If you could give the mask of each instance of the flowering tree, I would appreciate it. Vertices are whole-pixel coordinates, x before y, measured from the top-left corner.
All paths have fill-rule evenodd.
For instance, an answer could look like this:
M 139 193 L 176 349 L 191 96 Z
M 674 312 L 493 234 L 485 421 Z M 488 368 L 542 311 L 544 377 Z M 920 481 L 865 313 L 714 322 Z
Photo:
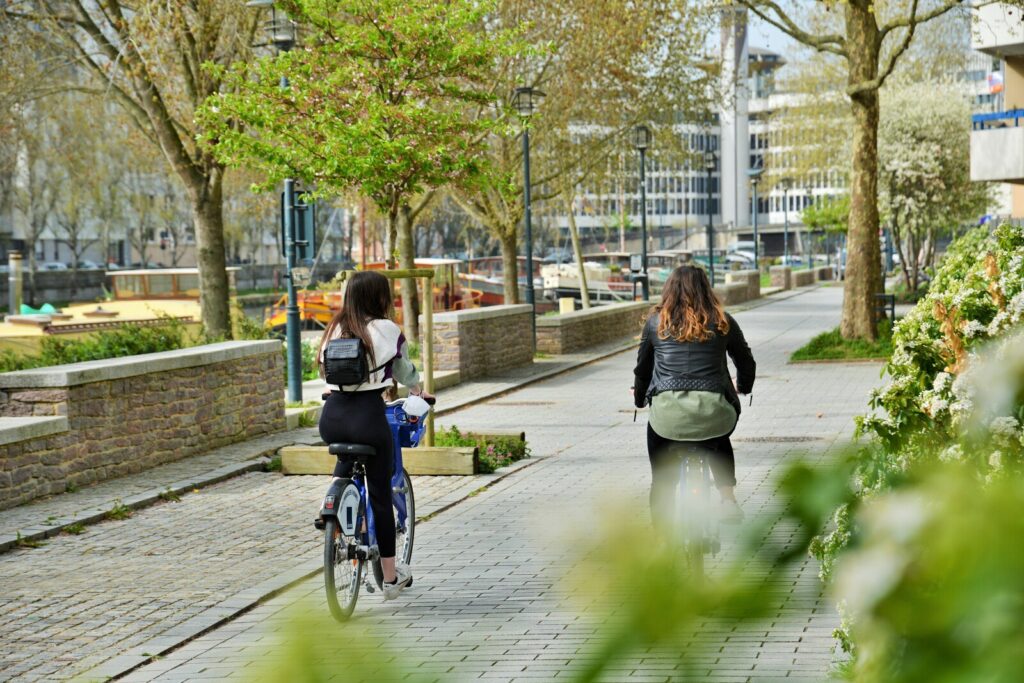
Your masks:
M 895 245 L 900 254 L 903 276 L 910 292 L 917 291 L 923 270 L 934 265 L 936 240 L 943 229 L 952 229 L 984 212 L 989 201 L 988 185 L 971 182 L 969 164 L 970 109 L 966 94 L 960 86 L 950 83 L 919 82 L 901 84 L 884 92 L 879 134 L 880 207 L 891 228 Z

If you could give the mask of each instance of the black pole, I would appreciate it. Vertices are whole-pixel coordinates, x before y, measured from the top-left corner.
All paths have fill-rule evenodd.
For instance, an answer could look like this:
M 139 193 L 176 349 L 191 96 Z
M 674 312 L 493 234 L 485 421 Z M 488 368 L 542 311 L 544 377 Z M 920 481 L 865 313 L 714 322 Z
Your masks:
M 284 237 L 286 244 L 286 271 L 287 285 L 286 330 L 287 362 L 287 378 L 288 400 L 292 402 L 302 402 L 302 375 L 299 322 L 299 311 L 297 303 L 297 293 L 294 280 L 294 269 L 296 265 L 297 251 L 296 239 L 294 179 L 285 179 L 284 184 L 284 205 L 282 215 Z
M 759 270 L 758 251 L 758 202 L 757 189 L 758 183 L 756 178 L 752 184 L 753 196 L 753 203 L 752 226 L 753 227 L 754 259 L 755 270 Z
M 523 143 L 524 175 L 524 221 L 526 264 L 526 302 L 532 307 L 531 324 L 531 338 L 533 347 L 536 351 L 536 311 L 533 276 L 533 255 L 531 209 L 531 191 L 529 141 L 528 129 L 524 123 L 522 135 Z M 518 288 L 518 273 L 514 274 Z
M 712 170 L 709 166 L 707 170 L 707 183 L 708 219 L 707 232 L 709 272 L 711 285 L 714 286 L 714 266 L 713 243 L 713 225 L 712 202 Z
M 639 151 L 640 155 L 641 220 L 642 238 L 641 254 L 642 282 L 642 295 L 644 301 L 648 301 L 650 296 L 648 277 L 647 223 L 646 216 L 646 190 L 645 167 L 645 151 L 642 147 Z
M 788 188 L 784 188 L 784 261 L 783 265 L 787 266 L 791 265 L 789 261 L 789 232 L 788 209 Z

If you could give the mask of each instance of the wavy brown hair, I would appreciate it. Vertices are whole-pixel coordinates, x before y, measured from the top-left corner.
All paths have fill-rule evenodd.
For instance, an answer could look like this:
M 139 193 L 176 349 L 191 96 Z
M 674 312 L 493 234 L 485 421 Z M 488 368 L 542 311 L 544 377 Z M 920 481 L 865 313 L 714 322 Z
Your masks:
M 729 323 L 722 304 L 714 292 L 704 269 L 684 264 L 673 271 L 664 285 L 661 304 L 655 309 L 659 317 L 657 330 L 659 338 L 666 340 L 670 338 L 680 342 L 703 342 L 713 337 L 715 330 L 724 335 L 729 332 Z
M 393 304 L 391 284 L 387 278 L 375 271 L 360 271 L 348 279 L 345 290 L 342 309 L 331 320 L 324 332 L 317 356 L 317 362 L 323 375 L 322 351 L 336 329 L 340 327 L 342 337 L 351 338 L 358 338 L 362 341 L 371 368 L 376 366 L 373 344 L 367 325 L 373 320 L 382 319 L 389 319 Z

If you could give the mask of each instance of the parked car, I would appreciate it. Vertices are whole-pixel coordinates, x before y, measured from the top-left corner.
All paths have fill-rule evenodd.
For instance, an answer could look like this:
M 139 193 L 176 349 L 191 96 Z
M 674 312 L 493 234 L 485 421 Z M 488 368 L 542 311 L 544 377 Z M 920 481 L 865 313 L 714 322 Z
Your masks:
M 755 247 L 755 243 L 752 241 L 737 241 L 730 244 L 727 248 L 727 253 L 746 252 L 753 254 Z
M 779 265 L 798 266 L 802 266 L 805 262 L 802 256 L 791 254 L 787 256 L 783 256 L 779 257 Z
M 88 260 L 85 260 L 77 262 L 77 270 L 98 270 L 102 268 L 101 264 Z
M 43 271 L 65 271 L 69 270 L 67 264 L 59 262 L 53 261 L 55 262 L 45 262 L 38 265 L 38 270 Z

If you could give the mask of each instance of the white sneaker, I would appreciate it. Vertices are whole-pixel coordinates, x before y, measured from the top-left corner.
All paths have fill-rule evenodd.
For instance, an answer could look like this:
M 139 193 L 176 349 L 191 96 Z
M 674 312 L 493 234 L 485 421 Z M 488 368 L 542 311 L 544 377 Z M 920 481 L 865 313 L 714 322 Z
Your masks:
M 413 578 L 411 570 L 407 565 L 398 563 L 396 566 L 396 580 L 395 584 L 383 583 L 383 594 L 385 600 L 392 600 L 398 597 L 401 591 L 410 584 Z

